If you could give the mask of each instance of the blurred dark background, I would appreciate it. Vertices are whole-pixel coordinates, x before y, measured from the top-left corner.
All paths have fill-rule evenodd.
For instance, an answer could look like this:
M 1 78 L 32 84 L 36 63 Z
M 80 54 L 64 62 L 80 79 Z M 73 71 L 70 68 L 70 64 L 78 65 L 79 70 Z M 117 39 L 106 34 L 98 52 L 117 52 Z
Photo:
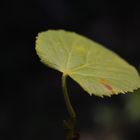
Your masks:
M 64 134 L 62 123 L 64 119 L 68 118 L 68 113 L 66 109 L 61 90 L 61 73 L 44 66 L 39 60 L 35 51 L 35 38 L 38 32 L 50 29 L 64 29 L 82 34 L 105 45 L 110 49 L 116 52 L 139 70 L 140 70 L 140 5 L 134 1 L 91 0 L 42 0 L 2 0 L 0 3 L 0 72 L 1 76 L 0 103 L 0 140 L 57 140 L 63 140 Z M 75 83 L 70 79 L 68 79 L 70 94 L 72 102 L 77 112 L 79 130 L 81 134 L 81 140 L 140 140 L 140 92 L 138 89 L 135 94 L 120 95 L 109 98 L 106 97 L 102 99 L 94 96 L 91 97 L 86 93 Z

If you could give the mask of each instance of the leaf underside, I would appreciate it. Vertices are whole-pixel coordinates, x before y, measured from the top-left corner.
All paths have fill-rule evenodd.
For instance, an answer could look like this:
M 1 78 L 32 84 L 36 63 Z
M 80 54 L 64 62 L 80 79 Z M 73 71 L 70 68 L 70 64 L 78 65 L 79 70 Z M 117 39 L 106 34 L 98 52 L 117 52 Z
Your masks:
M 103 95 L 108 96 L 115 94 L 130 92 L 140 87 L 140 78 L 135 68 L 120 57 L 116 54 L 110 50 L 109 50 L 100 44 L 87 38 L 82 36 L 75 33 L 62 30 L 51 30 L 39 33 L 36 40 L 36 49 L 37 53 L 41 60 L 44 64 L 65 74 L 71 77 L 75 81 L 86 91 L 91 95 L 93 94 L 102 97 Z

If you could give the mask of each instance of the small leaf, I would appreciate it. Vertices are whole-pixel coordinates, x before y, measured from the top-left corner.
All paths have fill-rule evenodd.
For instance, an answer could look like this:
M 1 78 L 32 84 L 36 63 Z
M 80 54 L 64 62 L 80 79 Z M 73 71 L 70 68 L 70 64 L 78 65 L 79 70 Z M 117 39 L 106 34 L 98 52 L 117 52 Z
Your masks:
M 116 54 L 110 50 L 109 50 L 100 44 L 87 38 L 72 32 L 68 32 L 63 30 L 51 30 L 39 33 L 36 42 L 36 49 L 37 53 L 41 60 L 44 64 L 65 74 L 68 75 L 75 81 L 85 90 L 91 95 L 93 94 L 102 97 L 103 95 L 110 96 L 113 94 L 117 94 L 121 93 L 130 92 L 140 87 L 140 78 L 136 69 L 121 58 Z

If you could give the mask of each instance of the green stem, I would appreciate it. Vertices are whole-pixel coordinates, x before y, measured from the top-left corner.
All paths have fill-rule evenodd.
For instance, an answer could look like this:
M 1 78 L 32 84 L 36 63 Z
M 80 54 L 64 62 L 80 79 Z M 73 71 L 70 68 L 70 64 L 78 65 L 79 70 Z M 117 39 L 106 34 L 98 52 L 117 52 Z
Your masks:
M 67 76 L 68 75 L 64 74 L 62 76 L 62 88 L 65 101 L 69 114 L 72 119 L 76 119 L 76 114 L 71 104 L 70 100 L 67 89 L 66 80 Z
M 62 85 L 63 93 L 65 101 L 70 117 L 68 120 L 64 120 L 64 124 L 62 125 L 64 125 L 65 133 L 65 140 L 79 140 L 80 135 L 78 135 L 80 134 L 76 132 L 76 114 L 71 104 L 67 89 L 66 80 L 67 76 L 68 75 L 64 74 L 62 76 Z

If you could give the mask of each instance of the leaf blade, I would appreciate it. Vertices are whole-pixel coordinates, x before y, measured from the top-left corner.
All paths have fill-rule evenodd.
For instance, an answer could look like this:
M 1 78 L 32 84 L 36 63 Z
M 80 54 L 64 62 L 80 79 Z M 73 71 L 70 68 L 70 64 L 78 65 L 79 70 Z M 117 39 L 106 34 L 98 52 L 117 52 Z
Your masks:
M 41 59 L 42 62 L 51 67 L 63 73 L 68 75 L 75 81 L 85 90 L 91 95 L 93 94 L 102 97 L 103 95 L 110 96 L 114 94 L 124 93 L 127 92 L 131 92 L 136 89 L 140 87 L 140 78 L 136 69 L 111 50 L 109 50 L 102 45 L 98 43 L 75 33 L 62 30 L 48 30 L 50 31 L 39 33 L 37 38 L 36 45 L 36 49 L 37 53 Z

